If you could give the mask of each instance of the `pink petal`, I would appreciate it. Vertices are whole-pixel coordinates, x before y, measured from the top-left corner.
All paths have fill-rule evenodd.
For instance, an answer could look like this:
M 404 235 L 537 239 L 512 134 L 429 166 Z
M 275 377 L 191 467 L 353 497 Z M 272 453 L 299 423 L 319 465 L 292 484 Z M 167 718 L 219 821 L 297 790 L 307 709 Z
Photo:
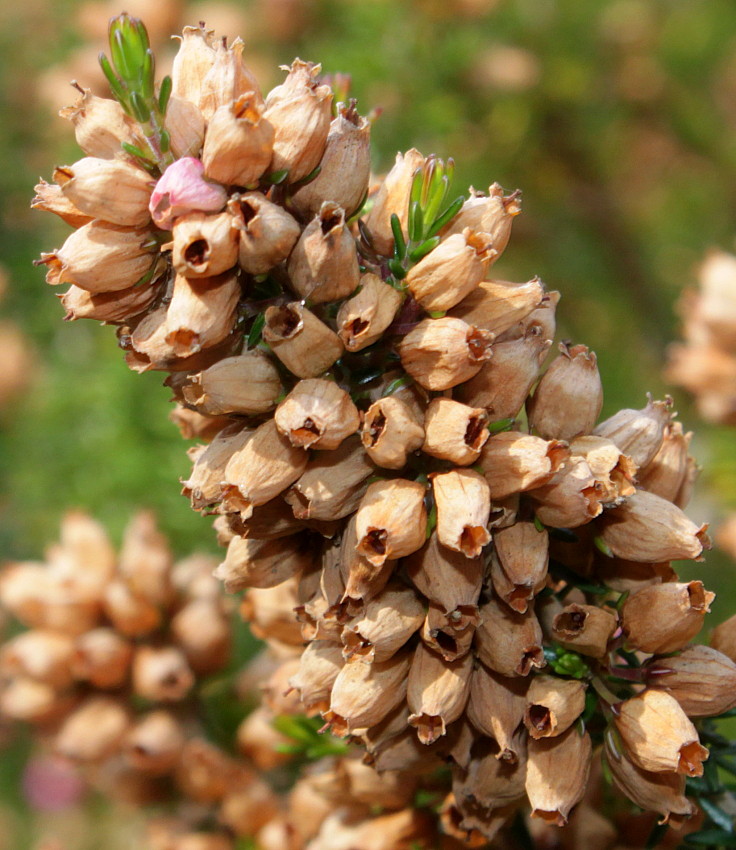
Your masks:
M 156 184 L 148 206 L 154 222 L 160 229 L 171 230 L 177 217 L 193 211 L 218 212 L 223 208 L 227 200 L 227 192 L 221 185 L 208 181 L 204 177 L 204 167 L 201 161 L 192 157 L 186 157 L 178 160 L 168 167 Z

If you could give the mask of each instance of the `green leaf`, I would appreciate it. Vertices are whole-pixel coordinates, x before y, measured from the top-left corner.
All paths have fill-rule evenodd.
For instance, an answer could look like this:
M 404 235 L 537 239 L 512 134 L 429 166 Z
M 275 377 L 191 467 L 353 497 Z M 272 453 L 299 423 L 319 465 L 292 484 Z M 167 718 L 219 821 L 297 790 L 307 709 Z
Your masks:
M 427 236 L 434 236 L 452 220 L 458 213 L 465 202 L 464 196 L 459 196 L 450 205 L 431 225 L 427 231 Z
M 161 116 L 165 116 L 172 90 L 172 78 L 168 75 L 161 81 L 158 100 L 158 109 Z
M 171 144 L 170 135 L 167 130 L 162 130 L 160 133 L 159 140 L 160 148 L 162 153 L 166 153 L 170 151 Z
M 421 196 L 423 184 L 423 169 L 420 167 L 415 170 L 412 180 L 409 202 L 409 209 L 415 203 L 419 203 Z
M 535 529 L 539 532 L 541 532 L 545 530 L 545 526 L 544 525 L 535 514 L 534 519 L 534 523 Z
M 269 174 L 264 177 L 263 180 L 273 185 L 278 185 L 284 182 L 288 175 L 288 169 L 281 169 L 283 170 L 276 171 Z
M 416 263 L 436 248 L 440 241 L 440 236 L 435 236 L 429 239 L 428 239 L 410 251 L 409 256 L 411 262 Z
M 141 68 L 141 93 L 144 99 L 150 103 L 155 101 L 154 89 L 155 85 L 155 61 L 153 52 L 149 49 L 144 54 L 143 62 Z M 154 103 L 154 109 L 158 105 Z
M 433 176 L 427 203 L 424 208 L 425 219 L 428 224 L 433 222 L 443 205 L 446 197 L 449 191 L 449 183 L 446 176 L 438 170 Z
M 425 536 L 425 540 L 429 539 L 437 524 L 437 507 L 433 500 L 432 506 L 428 513 Z
M 607 557 L 612 558 L 614 557 L 614 553 L 605 541 L 601 536 L 596 536 L 593 541 L 596 548 L 603 554 Z
M 119 80 L 112 67 L 107 57 L 104 53 L 99 53 L 98 60 L 101 68 L 107 80 L 114 98 L 120 103 L 128 114 L 130 114 L 130 110 L 127 93 L 123 83 Z
M 132 91 L 130 94 L 130 104 L 133 115 L 139 123 L 144 124 L 150 120 L 150 110 L 148 106 L 141 96 L 137 91 Z
M 121 145 L 124 151 L 137 159 L 146 161 L 152 165 L 156 165 L 155 164 L 146 153 L 136 146 L 127 142 L 122 142 Z
M 394 239 L 394 257 L 398 260 L 403 260 L 406 254 L 406 243 L 404 239 L 401 224 L 398 215 L 393 213 L 390 219 L 391 227 Z
M 500 433 L 511 429 L 515 421 L 513 418 L 506 418 L 488 424 L 487 427 L 488 431 L 492 434 Z
M 405 375 L 391 381 L 385 389 L 383 395 L 384 397 L 389 396 L 396 392 L 398 389 L 411 384 L 413 379 L 409 375 Z
M 122 31 L 117 25 L 116 19 L 112 19 L 110 27 L 110 32 L 109 43 L 111 52 L 112 62 L 119 75 L 126 81 L 130 81 L 132 77 L 131 69 L 128 63 Z
M 398 260 L 393 258 L 388 261 L 388 267 L 391 273 L 395 278 L 399 280 L 403 280 L 406 276 L 407 272 Z
M 436 319 L 445 317 L 447 311 L 440 310 L 438 311 L 429 311 L 428 314 L 430 318 Z
M 246 345 L 247 349 L 253 348 L 257 345 L 261 338 L 262 331 L 265 324 L 265 313 L 260 313 L 255 319 L 248 334 Z
M 692 846 L 729 847 L 729 848 L 736 847 L 736 835 L 728 831 L 719 829 L 709 829 L 686 835 L 684 844 Z
M 415 201 L 410 205 L 408 220 L 408 232 L 410 241 L 416 243 L 422 242 L 423 236 L 423 216 L 422 209 L 419 203 Z

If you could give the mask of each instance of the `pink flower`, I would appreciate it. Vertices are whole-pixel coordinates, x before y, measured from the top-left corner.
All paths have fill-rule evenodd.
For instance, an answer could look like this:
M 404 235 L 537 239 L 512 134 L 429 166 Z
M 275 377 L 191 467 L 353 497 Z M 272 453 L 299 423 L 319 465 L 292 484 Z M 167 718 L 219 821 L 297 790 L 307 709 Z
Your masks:
M 149 208 L 154 223 L 161 229 L 171 230 L 177 217 L 193 211 L 219 212 L 224 206 L 228 197 L 225 188 L 218 184 L 207 181 L 204 177 L 204 167 L 201 161 L 192 157 L 186 157 L 178 160 L 168 167 L 156 184 L 150 199 Z
M 33 757 L 27 764 L 23 773 L 22 785 L 25 798 L 32 807 L 40 811 L 60 811 L 78 803 L 83 795 L 85 787 L 83 781 L 73 766 L 59 758 L 44 755 Z

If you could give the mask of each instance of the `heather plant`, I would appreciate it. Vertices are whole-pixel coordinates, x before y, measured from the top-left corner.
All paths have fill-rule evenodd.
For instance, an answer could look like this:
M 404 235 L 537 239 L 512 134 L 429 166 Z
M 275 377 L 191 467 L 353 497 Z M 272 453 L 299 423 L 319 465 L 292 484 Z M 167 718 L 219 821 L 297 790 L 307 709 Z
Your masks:
M 398 806 L 395 834 L 350 809 L 337 811 L 319 847 L 474 846 L 552 841 L 547 827 L 571 828 L 611 786 L 666 825 L 679 827 L 699 813 L 690 842 L 719 846 L 733 841 L 723 770 L 730 770 L 730 743 L 704 720 L 733 710 L 735 668 L 727 623 L 712 648 L 693 644 L 714 596 L 698 581 L 680 582 L 670 562 L 702 559 L 707 529 L 686 516 L 696 468 L 669 398 L 599 420 L 604 394 L 594 352 L 567 342 L 542 374 L 553 341 L 558 297 L 537 278 L 519 284 L 495 279 L 490 271 L 508 245 L 521 198 L 497 185 L 457 197 L 452 191 L 453 162 L 410 149 L 381 181 L 370 177 L 369 123 L 345 91 L 345 79 L 322 78 L 320 66 L 296 59 L 283 82 L 264 97 L 243 59 L 243 43 L 218 41 L 205 26 L 185 28 L 171 75 L 159 82 L 143 24 L 123 14 L 110 24 L 110 58 L 101 61 L 114 101 L 81 89 L 79 102 L 66 111 L 85 156 L 38 185 L 34 207 L 55 213 L 75 229 L 60 248 L 41 256 L 49 283 L 70 285 L 61 298 L 68 319 L 93 318 L 113 325 L 132 370 L 166 372 L 182 433 L 200 440 L 184 490 L 196 511 L 218 514 L 215 526 L 228 554 L 215 573 L 230 591 L 246 590 L 239 611 L 285 662 L 278 674 L 301 700 L 286 714 L 321 715 L 320 727 L 361 747 L 372 770 L 424 793 Z M 313 725 L 281 720 L 305 761 L 322 754 Z M 619 840 L 612 821 L 594 819 L 593 834 Z M 613 818 L 621 801 L 603 810 Z

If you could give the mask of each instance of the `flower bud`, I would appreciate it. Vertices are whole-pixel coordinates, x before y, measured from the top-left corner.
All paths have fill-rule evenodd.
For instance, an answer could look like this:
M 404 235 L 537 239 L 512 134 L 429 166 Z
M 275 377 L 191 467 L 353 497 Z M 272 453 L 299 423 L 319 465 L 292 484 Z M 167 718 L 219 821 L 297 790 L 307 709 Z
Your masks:
M 332 689 L 329 710 L 323 714 L 333 733 L 341 737 L 360 729 L 371 728 L 404 702 L 407 691 L 407 678 L 413 653 L 403 652 L 395 655 L 387 661 L 368 664 L 358 661 L 349 662 L 343 666 L 335 681 Z
M 645 587 L 627 598 L 622 609 L 622 626 L 630 645 L 645 652 L 660 654 L 673 652 L 683 647 L 696 636 L 702 627 L 706 613 L 710 611 L 710 604 L 715 597 L 714 593 L 705 590 L 701 581 L 694 581 L 687 583 L 670 582 Z
M 172 230 L 173 238 L 172 263 L 179 275 L 185 275 L 189 278 L 209 278 L 231 269 L 237 261 L 238 251 L 238 230 L 234 227 L 232 216 L 227 212 L 211 215 L 199 212 L 192 212 L 177 218 Z
M 81 212 L 66 196 L 59 185 L 46 183 L 42 178 L 39 183 L 34 187 L 35 195 L 31 203 L 31 208 L 51 212 L 57 215 L 66 223 L 76 229 L 92 221 L 92 217 Z
M 514 283 L 498 280 L 481 281 L 465 298 L 450 311 L 450 315 L 498 335 L 506 331 L 529 314 L 540 305 L 545 294 L 542 282 L 536 277 L 525 283 Z
M 94 218 L 102 218 L 116 225 L 134 226 L 145 226 L 150 220 L 148 204 L 151 193 L 151 178 L 148 173 L 124 160 L 86 157 L 69 166 L 61 166 L 54 170 L 54 181 L 62 187 L 62 192 L 82 212 Z
M 269 357 L 259 350 L 251 350 L 239 356 L 222 359 L 205 370 L 190 376 L 190 383 L 183 388 L 184 401 L 197 407 L 198 411 L 211 416 L 229 413 L 252 414 L 264 413 L 273 409 L 282 390 L 279 374 Z
M 289 685 L 298 690 L 305 713 L 311 716 L 328 710 L 332 688 L 337 677 L 345 662 L 343 655 L 343 648 L 340 644 L 324 640 L 312 640 L 306 647 L 300 657 L 298 672 L 289 679 Z
M 545 525 L 560 528 L 576 528 L 589 522 L 602 513 L 603 485 L 597 481 L 585 459 L 581 457 L 573 456 L 566 461 L 549 482 L 531 491 L 530 495 L 533 499 L 535 515 Z
M 618 626 L 617 617 L 608 610 L 596 606 L 573 603 L 567 605 L 554 617 L 552 625 L 552 638 L 564 647 L 587 656 L 601 658 L 605 655 L 609 642 Z
M 532 608 L 523 614 L 511 610 L 497 599 L 492 599 L 480 608 L 480 623 L 476 631 L 477 639 L 476 649 L 479 659 L 493 671 L 509 677 L 526 676 L 535 668 L 543 667 L 545 663 L 542 645 L 542 634 L 540 625 Z
M 337 315 L 338 334 L 348 351 L 359 351 L 378 340 L 391 323 L 402 302 L 401 294 L 395 289 L 382 281 L 378 276 L 371 274 L 363 274 L 360 278 L 360 288 L 356 295 L 341 304 Z
M 129 717 L 124 707 L 115 700 L 105 697 L 96 697 L 85 702 L 66 718 L 56 736 L 54 745 L 57 753 L 69 759 L 79 762 L 97 762 L 111 755 L 119 746 L 122 739 L 129 727 Z
M 84 633 L 75 639 L 74 654 L 71 663 L 71 672 L 75 679 L 88 682 L 96 689 L 112 689 L 120 687 L 127 681 L 133 654 L 133 646 L 112 628 L 100 627 Z
M 319 454 L 309 462 L 305 471 L 295 484 L 284 495 L 285 501 L 292 507 L 295 516 L 301 519 L 331 520 L 344 518 L 356 510 L 367 489 L 369 478 L 376 470 L 368 460 L 357 437 L 349 437 L 335 451 Z
M 137 648 L 133 661 L 132 675 L 134 692 L 140 697 L 156 702 L 177 702 L 184 699 L 194 685 L 195 678 L 183 652 L 174 646 L 157 647 L 142 645 Z
M 67 238 L 61 249 L 53 253 L 41 255 L 41 262 L 48 266 L 46 281 L 51 284 L 70 283 L 92 292 L 109 292 L 127 289 L 135 285 L 143 276 L 148 274 L 155 262 L 155 257 L 147 246 L 151 234 L 144 228 L 129 228 L 95 220 L 80 227 Z
M 295 447 L 278 430 L 275 421 L 271 419 L 259 426 L 241 449 L 232 454 L 226 466 L 224 479 L 226 483 L 224 503 L 228 510 L 239 510 L 244 520 L 250 517 L 255 506 L 265 504 L 280 493 L 301 476 L 307 466 L 308 456 L 303 449 Z
M 166 109 L 165 128 L 169 134 L 171 150 L 177 160 L 192 157 L 200 157 L 205 136 L 205 121 L 198 107 L 191 101 L 171 95 Z
M 671 502 L 675 502 L 689 472 L 689 447 L 693 432 L 684 433 L 680 422 L 671 422 L 665 427 L 662 443 L 657 453 L 647 466 L 639 470 L 637 477 L 638 486 Z
M 202 154 L 202 159 L 206 177 L 225 186 L 235 185 L 245 187 L 257 182 L 267 169 L 271 160 L 275 130 L 263 116 L 264 107 L 254 92 L 246 92 L 230 103 L 219 106 L 209 121 Z
M 703 772 L 702 762 L 708 758 L 710 752 L 699 743 L 698 733 L 674 697 L 663 691 L 649 689 L 619 704 L 615 724 L 625 746 L 626 753 L 637 766 L 646 771 L 659 772 L 674 772 L 688 776 L 701 776 Z
M 279 430 L 295 446 L 325 450 L 334 450 L 342 443 L 344 439 L 357 431 L 360 425 L 360 416 L 348 393 L 331 380 L 308 379 L 299 382 L 279 405 L 274 415 L 274 419 Z
M 471 625 L 475 626 L 478 621 L 478 613 L 477 604 L 483 580 L 484 569 L 481 558 L 469 559 L 463 553 L 451 550 L 440 544 L 436 530 L 423 547 L 408 558 L 404 563 L 408 575 L 414 584 L 421 593 L 444 610 L 448 619 L 459 630 Z
M 127 734 L 123 743 L 123 755 L 134 768 L 148 774 L 157 775 L 164 775 L 170 772 L 177 763 L 185 741 L 184 732 L 180 724 L 169 711 L 157 710 L 144 715 Z
M 367 602 L 361 614 L 346 624 L 342 632 L 343 653 L 349 661 L 358 660 L 370 663 L 386 661 L 396 653 L 421 626 L 425 617 L 424 607 L 414 590 L 397 582 L 391 582 L 377 595 Z
M 460 302 L 479 285 L 485 276 L 490 263 L 496 255 L 489 234 L 466 228 L 463 232 L 451 235 L 410 269 L 406 277 L 406 285 L 416 301 L 427 312 L 449 310 Z
M 663 440 L 665 428 L 670 422 L 671 418 L 672 399 L 668 396 L 664 401 L 654 401 L 648 395 L 648 402 L 645 408 L 641 410 L 626 409 L 620 411 L 596 427 L 592 433 L 611 439 L 623 453 L 630 457 L 640 469 L 649 464 L 659 450 Z
M 483 665 L 477 665 L 472 675 L 470 696 L 468 706 L 468 716 L 472 724 L 479 732 L 492 738 L 498 743 L 499 750 L 495 755 L 495 759 L 512 764 L 518 763 L 520 754 L 519 739 L 514 735 L 522 721 L 527 703 L 526 694 L 528 679 L 508 678 L 486 669 Z
M 280 206 L 269 201 L 258 192 L 234 194 L 228 203 L 228 208 L 233 218 L 233 226 L 239 231 L 238 263 L 243 270 L 254 275 L 265 274 L 288 257 L 301 234 L 301 229 L 295 219 Z
M 296 58 L 292 64 L 287 78 L 283 84 L 269 94 L 266 101 L 265 118 L 274 126 L 275 134 L 270 172 L 288 170 L 287 182 L 294 183 L 309 175 L 318 165 L 324 154 L 332 117 L 332 89 L 326 85 L 319 85 L 317 79 L 322 67 Z
M 73 106 L 66 107 L 59 111 L 59 115 L 70 120 L 73 124 L 77 144 L 89 156 L 112 160 L 122 152 L 122 143 L 139 144 L 135 131 L 135 126 L 116 100 L 101 98 L 93 94 L 91 89 L 79 89 L 81 96 Z
M 256 98 L 261 99 L 257 81 L 245 64 L 243 58 L 244 42 L 239 37 L 228 47 L 224 41 L 214 41 L 214 60 L 202 78 L 199 101 L 199 107 L 204 117 L 208 122 L 212 120 L 218 108 L 236 101 L 248 92 Z M 200 57 L 203 52 L 200 44 Z
M 427 746 L 446 734 L 447 725 L 462 715 L 470 693 L 470 678 L 473 667 L 473 656 L 468 654 L 458 661 L 447 662 L 420 643 L 415 651 L 408 677 L 407 701 L 411 712 L 408 719 L 410 725 L 416 727 L 419 740 Z
M 217 568 L 214 573 L 215 577 L 223 581 L 227 593 L 234 593 L 249 587 L 272 587 L 300 573 L 312 560 L 312 541 L 302 535 L 292 535 L 285 537 L 263 540 L 234 536 L 228 545 L 226 558 Z
M 432 476 L 432 488 L 437 511 L 437 535 L 441 544 L 455 551 L 463 552 L 467 558 L 477 558 L 491 538 L 487 528 L 490 512 L 490 489 L 484 477 L 478 472 L 468 469 L 459 469 L 444 473 L 437 473 Z
M 338 336 L 309 310 L 297 301 L 279 307 L 271 306 L 266 309 L 263 338 L 271 347 L 273 352 L 293 374 L 301 378 L 317 377 L 327 370 L 343 354 L 343 345 Z
M 316 177 L 293 193 L 290 203 L 303 219 L 316 215 L 324 201 L 332 201 L 344 209 L 347 219 L 356 211 L 367 193 L 370 173 L 370 121 L 358 113 L 354 102 L 348 105 L 338 104 L 336 117 L 331 122 L 324 153 L 320 162 L 320 171 Z
M 554 676 L 541 675 L 533 677 L 527 693 L 527 704 L 524 714 L 524 723 L 532 738 L 537 739 L 561 735 L 577 720 L 584 710 L 586 685 L 576 679 L 564 679 Z
M 204 167 L 201 161 L 192 157 L 185 157 L 176 161 L 166 169 L 154 188 L 149 201 L 149 209 L 154 222 L 160 229 L 171 230 L 179 217 L 198 211 L 205 213 L 215 213 L 221 211 L 227 200 L 227 193 L 223 186 L 204 180 Z
M 517 191 L 508 196 L 504 196 L 504 190 L 497 182 L 489 187 L 488 196 L 471 189 L 471 196 L 464 204 L 457 216 L 452 220 L 443 234 L 444 239 L 456 233 L 461 233 L 467 226 L 473 230 L 486 232 L 491 236 L 493 248 L 497 251 L 496 258 L 500 257 L 509 241 L 513 220 L 521 211 L 520 191 Z
M 346 224 L 345 211 L 334 202 L 325 201 L 302 233 L 289 258 L 287 267 L 292 289 L 302 298 L 316 304 L 345 299 L 354 292 L 360 281 L 360 273 L 354 239 Z
M 404 337 L 398 348 L 403 368 L 424 388 L 435 391 L 446 390 L 466 381 L 478 373 L 483 363 L 491 357 L 492 334 L 467 324 L 461 320 L 447 317 L 436 319 L 427 319 L 421 322 Z
M 415 172 L 425 164 L 425 158 L 416 149 L 412 148 L 404 154 L 397 153 L 395 163 L 384 179 L 373 200 L 373 204 L 365 219 L 365 224 L 371 235 L 373 246 L 379 255 L 389 257 L 393 255 L 394 239 L 391 224 L 391 214 L 397 214 L 405 240 L 407 236 L 408 216 L 410 191 Z
M 502 499 L 514 493 L 526 491 L 547 484 L 569 456 L 569 450 L 566 443 L 555 440 L 547 441 L 518 431 L 506 431 L 491 436 L 482 449 L 480 457 L 480 466 L 490 487 L 492 500 Z
M 173 61 L 172 72 L 172 97 L 177 97 L 185 99 L 198 106 L 200 101 L 203 80 L 215 61 L 215 52 L 213 48 L 213 32 L 202 25 L 198 27 L 185 26 L 181 38 L 177 37 L 180 42 L 179 49 Z
M 427 516 L 424 504 L 425 486 L 417 482 L 399 479 L 375 481 L 370 484 L 361 502 L 356 515 L 357 552 L 365 557 L 376 566 L 382 565 L 386 560 L 400 558 L 410 554 L 422 546 L 425 539 Z
M 603 390 L 595 354 L 583 345 L 570 346 L 564 342 L 559 345 L 560 354 L 546 371 L 527 406 L 530 426 L 542 437 L 570 440 L 577 436 L 590 433 L 599 416 L 603 401 Z
M 516 339 L 500 343 L 494 343 L 492 358 L 484 364 L 478 373 L 468 381 L 458 387 L 454 394 L 456 399 L 472 406 L 485 408 L 491 422 L 509 418 L 515 418 L 522 407 L 532 385 L 537 379 L 540 367 L 552 342 L 540 334 L 534 326 L 529 333 Z
M 183 482 L 182 494 L 190 499 L 195 511 L 216 503 L 221 497 L 225 468 L 231 456 L 245 445 L 254 432 L 244 427 L 239 423 L 234 423 L 221 430 L 208 446 L 197 446 L 189 450 L 189 456 L 193 463 L 192 472 L 188 480 Z
M 508 606 L 519 613 L 524 614 L 537 593 L 545 586 L 549 559 L 549 536 L 546 529 L 538 530 L 534 523 L 526 521 L 519 521 L 505 528 L 495 530 L 493 534 L 493 549 L 491 565 L 491 576 L 495 592 Z
M 421 447 L 426 433 L 409 406 L 396 396 L 388 396 L 373 403 L 364 415 L 361 439 L 367 455 L 372 461 L 380 466 L 391 469 L 401 469 L 406 465 L 409 454 Z
M 577 728 L 571 728 L 559 736 L 529 741 L 526 781 L 526 790 L 532 810 L 531 815 L 558 826 L 565 826 L 571 810 L 582 798 L 586 789 L 590 772 L 592 753 L 591 739 L 587 732 L 581 734 Z
M 671 772 L 652 772 L 641 769 L 630 759 L 625 751 L 621 752 L 611 744 L 611 736 L 609 732 L 606 736 L 605 754 L 615 785 L 633 802 L 646 811 L 653 811 L 662 815 L 661 823 L 667 823 L 677 830 L 686 818 L 690 818 L 698 810 L 685 795 L 685 777 Z
M 469 465 L 476 461 L 482 448 L 489 436 L 486 426 L 488 416 L 483 408 L 472 408 L 450 399 L 440 397 L 432 400 L 427 408 L 425 422 L 425 438 L 422 451 L 435 457 L 460 465 Z
M 658 496 L 639 489 L 619 506 L 607 512 L 601 524 L 601 536 L 615 556 L 628 560 L 656 563 L 673 560 L 688 559 L 699 560 L 704 548 L 710 548 L 710 542 L 706 533 L 708 524 L 697 526 L 676 506 Z
M 730 710 L 736 705 L 736 663 L 720 652 L 708 646 L 697 645 L 687 647 L 678 655 L 650 661 L 646 666 L 647 684 L 652 688 L 666 691 L 676 699 L 688 717 L 705 717 L 718 715 Z

